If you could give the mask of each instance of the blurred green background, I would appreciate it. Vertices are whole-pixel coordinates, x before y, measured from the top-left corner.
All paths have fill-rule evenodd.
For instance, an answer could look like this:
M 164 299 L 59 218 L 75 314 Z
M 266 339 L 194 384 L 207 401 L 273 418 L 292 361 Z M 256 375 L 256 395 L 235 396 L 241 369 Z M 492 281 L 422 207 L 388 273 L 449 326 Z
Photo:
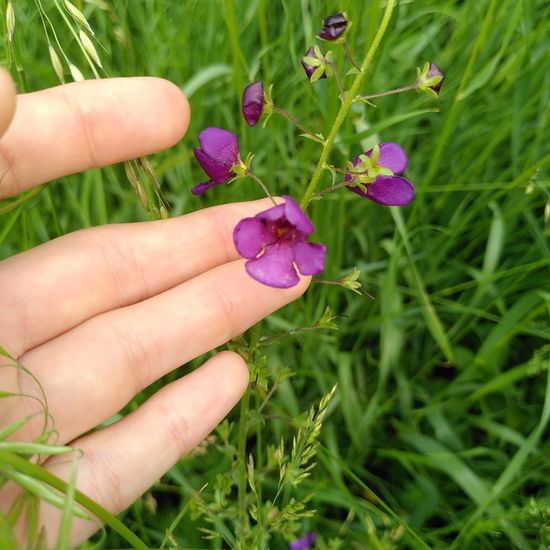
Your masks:
M 266 347 L 270 373 L 287 366 L 295 375 L 281 384 L 263 412 L 263 445 L 277 445 L 281 436 L 292 437 L 298 416 L 337 382 L 339 386 L 324 425 L 316 470 L 294 495 L 299 500 L 312 492 L 315 516 L 303 525 L 319 534 L 318 548 L 511 548 L 550 548 L 550 450 L 548 426 L 550 415 L 550 182 L 549 177 L 550 5 L 542 0 L 401 0 L 361 91 L 366 94 L 414 83 L 417 67 L 430 60 L 447 74 L 439 99 L 412 92 L 355 105 L 336 142 L 331 159 L 338 167 L 377 141 L 399 142 L 409 154 L 408 178 L 415 183 L 417 196 L 413 204 L 399 209 L 380 206 L 343 191 L 332 193 L 311 208 L 316 240 L 329 247 L 325 279 L 338 279 L 358 266 L 362 283 L 375 300 L 333 286 L 313 285 L 303 299 L 272 316 L 264 325 L 264 335 L 316 323 L 328 305 L 338 318 L 338 331 L 308 331 Z M 258 78 L 273 86 L 274 102 L 326 136 L 340 104 L 332 79 L 309 85 L 298 60 L 314 42 L 324 16 L 344 10 L 353 23 L 346 37 L 357 58 L 362 59 L 378 27 L 385 3 L 376 1 L 250 0 L 92 0 L 77 3 L 96 33 L 98 51 L 109 76 L 154 75 L 173 80 L 189 95 L 193 118 L 186 137 L 172 150 L 150 157 L 174 216 L 219 203 L 262 197 L 251 179 L 215 189 L 197 198 L 188 189 L 204 177 L 192 154 L 198 132 L 206 126 L 217 125 L 238 133 L 243 155 L 254 152 L 254 169 L 272 191 L 300 198 L 317 162 L 320 145 L 303 138 L 285 119 L 273 117 L 266 128 L 248 128 L 240 116 L 240 95 L 245 85 Z M 37 193 L 0 202 L 0 257 L 9 256 L 76 229 L 106 223 L 149 219 L 119 165 L 55 181 Z M 232 467 L 213 441 L 204 453 L 186 457 L 124 515 L 124 522 L 151 546 L 158 546 L 170 524 L 195 491 Z M 37 2 L 14 2 L 16 23 L 12 44 L 4 40 L 0 54 L 23 92 L 57 85 Z M 41 0 L 65 52 L 88 78 L 94 77 L 52 0 Z M 174 540 L 183 548 L 226 548 L 225 543 L 204 540 L 198 528 L 206 524 L 187 513 L 174 529 Z M 336 63 L 347 70 L 345 57 L 334 44 Z M 127 407 L 131 410 L 160 385 L 161 381 Z M 105 548 L 125 545 L 108 533 Z M 286 548 L 283 537 L 273 538 L 270 548 Z M 328 171 L 321 186 L 331 184 Z

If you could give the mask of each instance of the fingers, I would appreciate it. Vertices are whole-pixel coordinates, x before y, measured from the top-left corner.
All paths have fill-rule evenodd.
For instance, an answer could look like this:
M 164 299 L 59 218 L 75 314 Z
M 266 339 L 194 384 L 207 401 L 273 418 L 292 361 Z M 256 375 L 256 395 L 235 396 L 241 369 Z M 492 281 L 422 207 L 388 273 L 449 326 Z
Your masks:
M 102 314 L 25 354 L 20 360 L 40 381 L 48 398 L 49 410 L 55 420 L 61 443 L 67 442 L 109 418 L 118 411 L 137 393 L 174 368 L 226 342 L 244 331 L 264 317 L 301 295 L 308 285 L 309 279 L 303 279 L 296 287 L 284 290 L 267 287 L 251 279 L 245 271 L 243 261 L 239 260 L 215 268 L 163 293 L 136 304 Z M 36 385 L 24 377 L 20 377 L 22 393 L 36 393 Z M 28 411 L 18 409 L 19 418 Z
M 207 209 L 181 217 L 162 221 L 104 226 L 74 233 L 3 261 L 0 268 L 0 332 L 3 344 L 16 356 L 68 330 L 97 314 L 140 301 L 179 284 L 218 265 L 237 258 L 232 237 L 233 229 L 240 219 L 253 215 L 271 205 L 266 199 L 248 203 L 235 203 Z
M 249 377 L 246 365 L 238 355 L 231 352 L 222 352 L 208 361 L 205 365 L 183 378 L 164 387 L 133 413 L 110 427 L 83 437 L 71 445 L 84 451 L 79 463 L 78 488 L 115 514 L 122 511 L 142 494 L 181 457 L 191 451 L 230 411 L 246 389 Z M 50 545 L 55 543 L 60 517 L 59 511 L 45 505 L 41 518 L 49 533 Z M 97 530 L 97 523 L 83 520 L 73 521 L 72 543 L 77 544 Z M 45 465 L 57 476 L 69 478 L 70 466 L 64 458 L 62 462 L 53 460 Z
M 69 174 L 138 157 L 170 147 L 181 139 L 188 126 L 189 108 L 186 98 L 175 85 L 163 79 L 138 77 L 79 82 L 19 96 L 17 112 L 9 129 L 2 140 L 0 150 L 0 174 L 7 172 L 0 186 L 0 198 L 20 192 L 33 186 Z
M 14 116 L 16 105 L 16 93 L 14 84 L 8 72 L 2 68 L 0 68 L 0 137 L 3 135 L 9 126 Z M 0 171 L 0 178 L 3 173 L 4 172 Z

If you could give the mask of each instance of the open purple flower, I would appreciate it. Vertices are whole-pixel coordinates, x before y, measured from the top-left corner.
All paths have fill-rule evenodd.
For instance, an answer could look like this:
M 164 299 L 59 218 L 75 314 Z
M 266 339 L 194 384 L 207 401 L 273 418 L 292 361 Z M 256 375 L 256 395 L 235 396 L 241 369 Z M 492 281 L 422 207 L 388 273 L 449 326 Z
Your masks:
M 345 32 L 348 26 L 348 22 L 344 13 L 336 13 L 325 18 L 323 22 L 323 27 L 321 31 L 318 36 L 322 39 L 329 41 L 333 41 L 337 39 L 342 36 Z
M 414 188 L 411 182 L 400 176 L 407 167 L 408 161 L 406 154 L 398 144 L 387 142 L 367 151 L 352 161 L 354 175 L 347 173 L 345 177 L 345 182 L 351 182 L 348 188 L 357 194 L 380 204 L 391 206 L 405 205 L 411 202 L 414 196 Z
M 249 260 L 244 266 L 251 277 L 266 285 L 277 288 L 289 288 L 298 284 L 299 278 L 296 269 L 303 275 L 316 275 L 324 269 L 326 250 L 325 245 L 306 242 L 308 237 L 314 230 L 312 223 L 292 198 L 284 195 L 285 202 L 251 217 L 241 220 L 234 229 L 233 236 L 236 249 L 241 256 Z
M 289 550 L 306 550 L 312 547 L 315 542 L 316 538 L 316 534 L 313 532 L 306 532 L 304 536 L 293 541 L 289 542 Z
M 313 46 L 307 51 L 301 61 L 301 63 L 310 82 L 314 82 L 317 80 L 326 78 L 327 74 L 326 59 L 322 54 L 318 46 Z
M 264 89 L 262 81 L 258 81 L 248 85 L 243 92 L 242 101 L 242 110 L 243 116 L 248 125 L 252 127 L 257 123 L 262 114 L 264 106 Z
M 242 162 L 239 156 L 239 147 L 236 135 L 229 131 L 224 129 L 213 127 L 209 127 L 200 132 L 198 139 L 200 144 L 200 148 L 195 148 L 194 153 L 197 160 L 210 179 L 207 182 L 201 183 L 192 188 L 192 193 L 196 195 L 200 195 L 213 186 L 225 183 L 236 176 L 235 167 L 242 166 Z

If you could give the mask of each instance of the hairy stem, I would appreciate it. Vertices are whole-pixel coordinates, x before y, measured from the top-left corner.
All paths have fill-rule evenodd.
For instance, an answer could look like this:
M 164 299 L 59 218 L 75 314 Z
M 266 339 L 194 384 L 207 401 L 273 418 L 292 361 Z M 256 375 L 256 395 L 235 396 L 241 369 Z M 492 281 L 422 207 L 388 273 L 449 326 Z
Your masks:
M 327 63 L 331 68 L 334 74 L 334 77 L 338 86 L 339 94 L 341 101 L 344 102 L 345 98 L 345 93 L 340 75 L 337 67 L 335 63 L 331 61 Z
M 292 115 L 288 112 L 274 105 L 273 106 L 273 112 L 282 116 L 286 118 L 294 125 L 310 138 L 324 145 L 324 141 L 313 133 L 313 132 L 302 124 Z
M 352 54 L 346 41 L 344 40 L 339 43 L 341 44 L 345 54 L 355 68 L 360 72 L 361 72 L 361 67 L 356 61 Z
M 241 401 L 240 410 L 238 444 L 237 454 L 239 461 L 238 488 L 238 517 L 242 535 L 246 530 L 247 515 L 246 504 L 247 482 L 247 465 L 246 446 L 248 430 L 248 416 L 250 405 L 250 390 L 248 387 Z M 261 327 L 261 323 L 257 323 L 250 331 L 250 341 L 247 359 L 247 363 L 254 363 L 257 358 L 257 350 L 259 343 Z
M 418 88 L 418 84 L 416 81 L 415 83 L 402 87 L 382 92 L 372 94 L 364 96 L 359 96 L 355 99 L 357 99 L 365 101 L 376 98 L 392 95 L 404 92 Z
M 258 183 L 266 195 L 276 207 L 278 205 L 277 204 L 273 197 L 270 193 L 266 186 L 260 178 L 251 172 L 252 171 L 247 170 L 246 175 Z
M 354 97 L 358 91 L 364 80 L 368 69 L 378 48 L 384 34 L 387 29 L 391 15 L 395 6 L 395 0 L 388 0 L 384 14 L 378 31 L 366 55 L 359 72 L 337 114 L 329 134 L 325 142 L 317 165 L 313 175 L 307 187 L 300 204 L 301 208 L 305 210 L 310 202 L 330 153 L 334 141 L 346 117 L 353 102 Z

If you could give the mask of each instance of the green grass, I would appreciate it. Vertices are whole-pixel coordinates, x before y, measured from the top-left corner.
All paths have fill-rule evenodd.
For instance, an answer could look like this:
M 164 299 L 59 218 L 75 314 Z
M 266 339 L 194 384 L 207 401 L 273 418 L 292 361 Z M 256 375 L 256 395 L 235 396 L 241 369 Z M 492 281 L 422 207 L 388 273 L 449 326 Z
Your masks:
M 374 301 L 333 286 L 313 285 L 303 299 L 271 317 L 263 326 L 264 336 L 317 322 L 327 306 L 338 316 L 338 331 L 306 331 L 264 348 L 272 375 L 287 366 L 295 376 L 282 382 L 253 425 L 248 443 L 257 463 L 268 464 L 267 448 L 293 436 L 304 411 L 337 383 L 339 387 L 325 417 L 314 473 L 291 494 L 300 502 L 310 493 L 316 514 L 302 525 L 319 533 L 319 548 L 550 548 L 550 451 L 548 425 L 550 417 L 550 197 L 548 124 L 550 99 L 550 7 L 542 0 L 420 0 L 399 3 L 362 89 L 365 94 L 408 84 L 424 61 L 436 62 L 447 75 L 438 101 L 414 92 L 375 100 L 376 107 L 354 106 L 336 141 L 330 160 L 339 166 L 378 140 L 400 142 L 409 153 L 408 177 L 416 184 L 417 196 L 412 206 L 391 210 L 344 192 L 334 192 L 311 208 L 317 240 L 326 243 L 329 253 L 324 279 L 338 279 L 358 266 L 365 289 L 376 297 Z M 189 95 L 193 116 L 188 134 L 179 146 L 150 158 L 175 215 L 218 203 L 261 197 L 261 193 L 249 180 L 215 190 L 199 199 L 188 191 L 203 176 L 191 153 L 198 133 L 205 125 L 219 125 L 239 133 L 242 153 L 255 152 L 254 169 L 273 191 L 301 198 L 317 162 L 320 145 L 302 138 L 284 119 L 273 117 L 265 130 L 246 127 L 239 110 L 241 88 L 255 78 L 274 85 L 274 101 L 326 137 L 339 107 L 335 82 L 307 83 L 298 60 L 313 42 L 323 16 L 342 9 L 353 22 L 347 40 L 361 59 L 377 31 L 384 6 L 376 1 L 219 0 L 130 0 L 80 3 L 104 48 L 101 57 L 110 76 L 157 75 L 178 83 Z M 56 181 L 39 192 L 0 203 L 0 257 L 5 257 L 84 226 L 147 219 L 120 166 Z M 186 509 L 194 492 L 209 484 L 201 495 L 209 502 L 217 476 L 232 469 L 224 447 L 211 443 L 206 454 L 188 455 L 120 518 L 148 546 L 159 547 L 169 527 L 173 543 L 185 548 L 221 548 L 227 545 L 204 539 L 199 527 L 212 527 Z M 57 84 L 38 13 L 32 2 L 19 2 L 10 67 L 21 89 L 34 90 Z M 92 78 L 72 37 L 47 0 L 43 0 L 65 50 L 87 76 Z M 101 544 L 108 549 L 129 545 L 110 530 Z M 276 477 L 264 475 L 264 498 L 273 497 Z M 178 372 L 171 374 L 128 407 L 134 407 Z M 283 536 L 274 536 L 270 548 L 286 548 Z M 232 534 L 221 513 L 217 530 Z M 262 395 L 252 394 L 253 409 L 262 403 Z M 1 53 L 7 65 L 10 52 L 5 44 Z M 331 182 L 328 172 L 322 176 L 322 188 Z

